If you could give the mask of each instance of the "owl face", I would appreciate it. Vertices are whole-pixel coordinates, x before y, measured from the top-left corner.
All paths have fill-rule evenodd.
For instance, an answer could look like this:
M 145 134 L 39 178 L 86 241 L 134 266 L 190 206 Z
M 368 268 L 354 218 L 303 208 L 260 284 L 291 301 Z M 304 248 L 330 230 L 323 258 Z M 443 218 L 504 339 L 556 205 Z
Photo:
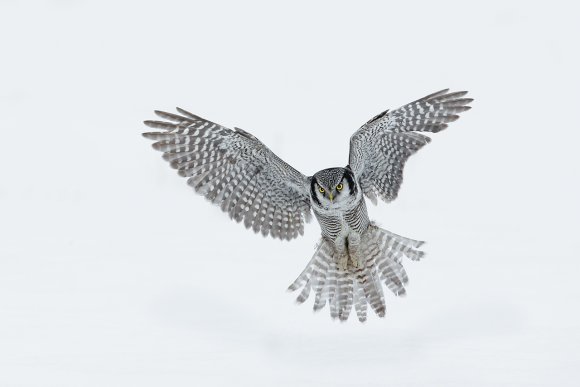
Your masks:
M 311 197 L 314 204 L 324 208 L 338 208 L 356 198 L 357 189 L 353 174 L 351 170 L 347 168 L 329 168 L 318 172 L 312 177 L 311 184 Z

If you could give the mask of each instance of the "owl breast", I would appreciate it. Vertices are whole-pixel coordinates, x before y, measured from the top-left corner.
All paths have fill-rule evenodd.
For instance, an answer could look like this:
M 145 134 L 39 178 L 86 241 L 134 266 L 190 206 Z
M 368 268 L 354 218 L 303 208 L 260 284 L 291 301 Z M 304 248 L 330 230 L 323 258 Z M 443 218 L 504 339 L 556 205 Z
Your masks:
M 314 213 L 320 225 L 323 237 L 335 243 L 339 248 L 345 244 L 345 240 L 352 234 L 359 236 L 368 228 L 370 223 L 367 212 L 365 201 L 361 194 L 354 202 L 339 207 L 325 208 L 313 207 Z

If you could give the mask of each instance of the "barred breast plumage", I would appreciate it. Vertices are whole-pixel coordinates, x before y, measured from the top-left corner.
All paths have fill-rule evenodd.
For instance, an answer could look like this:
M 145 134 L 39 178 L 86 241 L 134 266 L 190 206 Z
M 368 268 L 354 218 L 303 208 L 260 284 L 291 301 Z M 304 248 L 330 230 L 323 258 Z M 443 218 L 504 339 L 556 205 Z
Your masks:
M 365 201 L 360 190 L 357 189 L 355 196 L 351 195 L 344 201 L 338 201 L 333 207 L 329 208 L 319 205 L 314 200 L 313 209 L 314 213 L 321 227 L 322 235 L 332 241 L 341 235 L 345 236 L 352 232 L 362 234 L 369 225 L 369 220 Z M 341 168 L 336 168 L 337 173 L 349 173 L 347 169 Z M 350 186 L 345 184 L 344 190 L 350 189 Z

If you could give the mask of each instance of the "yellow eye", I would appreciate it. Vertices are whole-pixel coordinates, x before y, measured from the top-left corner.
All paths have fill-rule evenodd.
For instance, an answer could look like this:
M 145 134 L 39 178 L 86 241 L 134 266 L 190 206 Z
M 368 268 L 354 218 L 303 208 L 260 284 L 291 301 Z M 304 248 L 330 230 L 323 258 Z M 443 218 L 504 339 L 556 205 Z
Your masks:
M 319 187 L 319 191 L 320 193 L 324 193 L 326 191 L 321 187 Z
M 341 183 L 336 186 L 336 190 L 341 191 L 343 188 L 343 184 Z

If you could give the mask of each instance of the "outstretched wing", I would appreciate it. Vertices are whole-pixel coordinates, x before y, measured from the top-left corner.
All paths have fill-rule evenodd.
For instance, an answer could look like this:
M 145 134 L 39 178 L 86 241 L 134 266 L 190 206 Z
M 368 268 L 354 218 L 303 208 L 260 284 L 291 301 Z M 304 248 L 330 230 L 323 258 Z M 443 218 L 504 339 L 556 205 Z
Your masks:
M 349 165 L 359 180 L 364 193 L 376 204 L 376 194 L 385 201 L 391 201 L 396 198 L 403 180 L 403 169 L 407 159 L 430 141 L 429 137 L 419 132 L 428 132 L 435 133 L 447 128 L 448 124 L 460 118 L 457 114 L 470 109 L 471 98 L 462 98 L 468 93 L 464 91 L 450 93 L 445 89 L 410 103 L 390 112 L 388 110 L 374 117 L 361 127 L 351 136 L 350 145 Z
M 232 130 L 194 115 L 182 109 L 177 108 L 180 115 L 158 111 L 154 112 L 165 121 L 145 121 L 145 125 L 162 131 L 143 133 L 144 137 L 155 141 L 153 148 L 163 152 L 163 158 L 184 177 L 188 178 L 187 183 L 238 222 L 244 221 L 245 227 L 272 237 L 289 240 L 303 234 L 304 230 L 304 221 L 310 220 L 310 205 L 307 177 L 296 170 L 279 158 L 254 136 L 238 128 Z

